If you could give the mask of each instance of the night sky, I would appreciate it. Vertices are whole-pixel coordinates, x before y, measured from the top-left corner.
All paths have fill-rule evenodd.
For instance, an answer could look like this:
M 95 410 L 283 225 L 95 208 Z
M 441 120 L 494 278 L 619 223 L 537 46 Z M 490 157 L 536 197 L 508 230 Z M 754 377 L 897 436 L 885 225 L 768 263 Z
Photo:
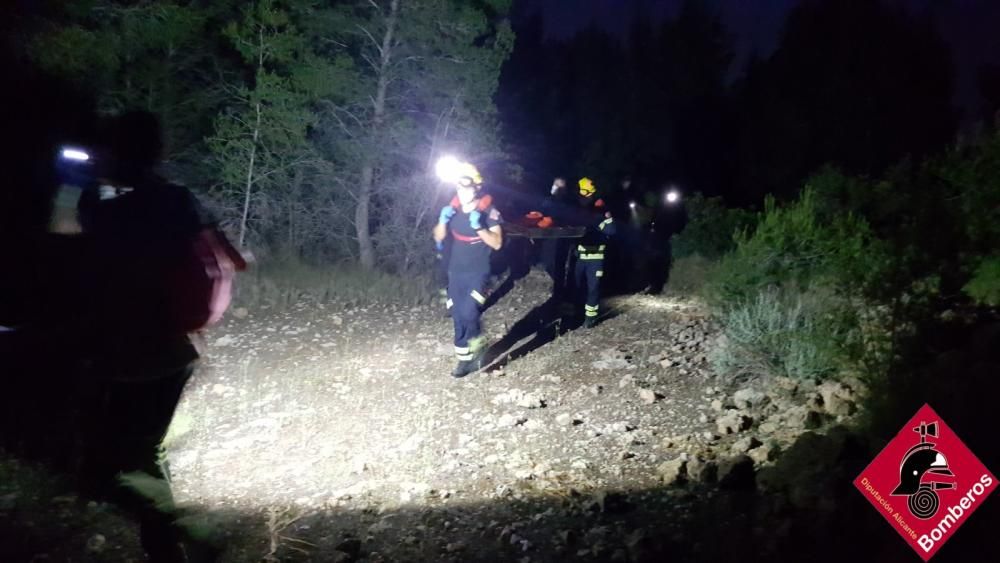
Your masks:
M 967 108 L 979 104 L 975 81 L 975 69 L 984 62 L 1000 63 L 1000 0 L 895 0 L 912 13 L 929 13 L 937 23 L 939 30 L 952 47 L 957 69 L 956 101 Z M 525 15 L 540 10 L 545 21 L 546 37 L 552 39 L 564 39 L 593 24 L 624 37 L 634 14 L 645 13 L 658 20 L 675 15 L 684 0 L 515 0 L 516 14 Z M 718 10 L 735 46 L 734 76 L 738 74 L 749 53 L 768 56 L 777 45 L 787 13 L 802 0 L 706 0 Z

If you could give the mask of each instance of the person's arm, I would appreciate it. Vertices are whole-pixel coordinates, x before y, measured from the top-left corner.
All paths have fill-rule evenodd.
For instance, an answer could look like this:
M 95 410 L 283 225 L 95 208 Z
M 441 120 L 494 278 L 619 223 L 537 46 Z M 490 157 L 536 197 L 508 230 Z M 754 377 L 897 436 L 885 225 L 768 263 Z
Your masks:
M 503 240 L 502 227 L 498 224 L 488 229 L 484 228 L 477 231 L 477 234 L 485 244 L 494 250 L 499 250 L 502 246 Z
M 494 250 L 499 250 L 502 246 L 503 238 L 500 215 L 496 208 L 491 208 L 483 213 L 478 210 L 473 210 L 470 214 L 470 224 L 480 238 L 488 246 Z
M 440 243 L 446 238 L 447 234 L 448 224 L 457 212 L 455 208 L 450 205 L 446 205 L 441 210 L 439 214 L 439 218 L 437 223 L 433 229 L 432 234 L 435 242 Z
M 432 234 L 433 238 L 436 243 L 442 243 L 447 235 L 447 225 L 442 223 L 438 223 L 433 227 Z

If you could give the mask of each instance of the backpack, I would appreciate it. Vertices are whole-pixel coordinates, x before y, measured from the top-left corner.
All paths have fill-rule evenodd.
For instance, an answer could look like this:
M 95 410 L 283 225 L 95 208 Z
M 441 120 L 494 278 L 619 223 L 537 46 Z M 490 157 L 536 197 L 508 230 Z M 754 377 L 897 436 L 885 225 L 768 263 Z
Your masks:
M 171 329 L 178 333 L 188 333 L 202 330 L 220 321 L 231 302 L 233 280 L 237 271 L 245 271 L 247 262 L 240 253 L 229 241 L 223 233 L 214 226 L 203 226 L 187 243 L 170 276 L 167 292 L 171 317 Z

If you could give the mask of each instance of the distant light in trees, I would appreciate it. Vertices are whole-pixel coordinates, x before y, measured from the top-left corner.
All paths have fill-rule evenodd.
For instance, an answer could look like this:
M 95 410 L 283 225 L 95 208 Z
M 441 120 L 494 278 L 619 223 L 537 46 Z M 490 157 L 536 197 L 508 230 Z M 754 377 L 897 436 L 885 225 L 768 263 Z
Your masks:
M 80 149 L 67 147 L 62 149 L 61 156 L 63 159 L 81 162 L 85 162 L 90 160 L 90 155 L 86 152 Z
M 677 203 L 680 199 L 680 193 L 676 189 L 672 189 L 667 192 L 665 197 L 666 203 L 671 204 Z

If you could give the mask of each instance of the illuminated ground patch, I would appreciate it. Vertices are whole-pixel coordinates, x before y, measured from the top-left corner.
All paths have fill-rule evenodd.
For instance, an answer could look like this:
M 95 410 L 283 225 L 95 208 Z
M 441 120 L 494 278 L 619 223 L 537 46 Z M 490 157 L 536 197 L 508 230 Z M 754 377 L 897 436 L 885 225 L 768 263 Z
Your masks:
M 345 310 L 311 306 L 280 313 L 259 310 L 212 333 L 207 363 L 185 394 L 167 447 L 178 501 L 215 508 L 258 509 L 293 506 L 300 510 L 388 508 L 478 502 L 488 499 L 557 494 L 570 490 L 642 488 L 656 484 L 656 465 L 679 454 L 667 438 L 681 434 L 698 436 L 715 428 L 702 417 L 714 396 L 704 355 L 711 333 L 701 312 L 691 304 L 660 297 L 629 297 L 614 302 L 617 315 L 591 331 L 575 330 L 512 362 L 500 372 L 452 380 L 451 323 L 437 308 L 373 307 Z M 545 279 L 533 274 L 487 313 L 485 321 L 493 341 L 545 299 Z

